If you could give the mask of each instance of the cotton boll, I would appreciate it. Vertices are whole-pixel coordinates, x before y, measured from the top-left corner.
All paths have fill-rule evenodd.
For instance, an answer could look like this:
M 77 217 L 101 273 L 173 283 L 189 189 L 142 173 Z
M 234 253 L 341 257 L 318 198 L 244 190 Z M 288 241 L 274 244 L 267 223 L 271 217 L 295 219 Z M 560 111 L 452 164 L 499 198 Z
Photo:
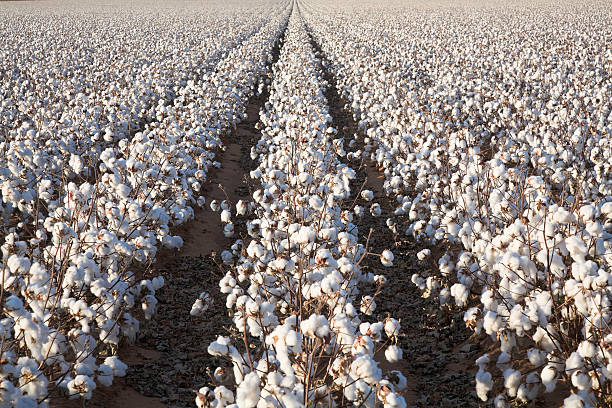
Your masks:
M 208 387 L 202 387 L 196 392 L 196 396 L 195 400 L 197 408 L 206 408 L 210 406 L 215 401 L 216 397 L 213 391 Z
M 455 297 L 455 303 L 459 306 L 463 306 L 467 305 L 468 295 L 469 297 L 469 292 L 468 288 L 464 285 L 460 283 L 456 283 L 451 286 L 450 291 L 451 296 Z
M 382 210 L 380 206 L 381 205 L 377 203 L 373 203 L 370 208 L 370 212 L 372 216 L 377 217 L 381 215 L 382 214 Z
M 261 391 L 260 386 L 260 379 L 255 372 L 251 372 L 246 375 L 243 380 L 239 385 L 236 392 L 236 402 L 239 407 L 249 408 L 253 408 L 257 406 L 260 396 Z
M 508 392 L 508 396 L 515 397 L 517 394 L 518 388 L 520 384 L 521 380 L 521 376 L 520 371 L 509 368 L 503 371 L 504 379 L 504 385 Z
M 233 236 L 234 234 L 234 224 L 230 224 L 232 223 L 225 225 L 223 229 L 224 235 L 225 237 L 229 238 Z
M 381 262 L 384 266 L 389 267 L 393 265 L 394 256 L 392 252 L 389 250 L 384 250 L 381 255 L 380 258 L 381 258 Z
M 245 215 L 248 209 L 248 205 L 245 201 L 241 200 L 239 200 L 236 205 L 236 213 L 241 216 Z
M 374 195 L 372 191 L 368 190 L 363 190 L 361 193 L 362 200 L 363 199 L 367 201 L 371 201 L 374 197 Z
M 547 364 L 542 370 L 540 376 L 542 383 L 545 386 L 547 394 L 555 390 L 558 377 L 558 372 L 554 364 Z
M 429 249 L 423 249 L 417 253 L 417 258 L 422 261 L 431 255 L 431 250 Z
M 488 392 L 492 390 L 493 384 L 492 376 L 489 372 L 481 370 L 477 371 L 476 378 L 476 391 L 479 398 L 485 403 L 488 399 Z
M 221 217 L 221 222 L 226 223 L 230 223 L 231 221 L 231 214 L 229 210 L 225 209 L 221 211 L 220 219 Z
M 192 306 L 190 313 L 191 316 L 201 316 L 204 312 L 208 310 L 212 302 L 212 298 L 208 292 L 202 292 L 196 300 Z
M 104 364 L 112 369 L 113 376 L 121 377 L 125 376 L 128 368 L 128 366 L 121 361 L 117 356 L 111 356 L 104 359 Z
M 596 356 L 597 352 L 597 348 L 595 344 L 590 341 L 586 340 L 583 340 L 579 345 L 577 350 L 579 355 L 583 358 L 591 358 Z
M 91 399 L 93 390 L 97 387 L 93 379 L 88 376 L 84 375 L 78 375 L 68 383 L 68 392 L 72 399 L 79 396 L 87 400 Z
M 540 350 L 535 348 L 530 348 L 527 352 L 528 359 L 531 364 L 536 367 L 540 367 L 541 366 L 547 362 L 546 353 Z
M 329 325 L 326 317 L 319 315 L 313 314 L 306 320 L 302 321 L 300 327 L 303 334 L 309 337 L 316 338 L 314 337 L 322 338 L 326 337 L 330 331 Z
M 385 351 L 385 357 L 389 363 L 395 363 L 401 360 L 402 358 L 402 349 L 395 345 L 390 345 Z
M 376 303 L 372 297 L 368 295 L 367 296 L 363 296 L 361 301 L 360 310 L 363 313 L 369 316 L 373 314 L 373 313 L 376 308 Z
M 399 321 L 393 318 L 386 318 L 384 324 L 384 329 L 386 334 L 389 338 L 393 338 L 399 335 L 401 326 L 400 325 Z
M 583 397 L 577 394 L 571 394 L 569 397 L 565 398 L 563 404 L 563 408 L 587 408 L 594 407 L 586 401 Z

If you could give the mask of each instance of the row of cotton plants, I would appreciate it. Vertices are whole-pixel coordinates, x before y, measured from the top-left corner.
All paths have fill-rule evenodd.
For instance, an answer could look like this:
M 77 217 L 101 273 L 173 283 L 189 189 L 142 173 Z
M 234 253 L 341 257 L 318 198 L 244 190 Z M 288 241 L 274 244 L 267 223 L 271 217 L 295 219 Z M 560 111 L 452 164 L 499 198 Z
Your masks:
M 612 141 L 612 51 L 605 46 L 612 33 L 612 10 L 605 4 L 527 7 L 527 2 L 506 9 L 469 6 L 462 10 L 441 7 L 421 10 L 369 8 L 344 12 L 325 2 L 303 4 L 309 27 L 328 58 L 339 92 L 346 98 L 364 136 L 365 155 L 376 161 L 384 171 L 386 193 L 397 201 L 396 225 L 404 225 L 405 233 L 424 243 L 418 259 L 425 260 L 434 248 L 446 251 L 438 261 L 439 273 L 429 276 L 413 275 L 413 281 L 428 295 L 438 293 L 441 304 L 466 307 L 465 321 L 477 334 L 484 333 L 500 346 L 498 352 L 483 355 L 477 362 L 476 392 L 484 402 L 492 398 L 497 407 L 507 406 L 514 400 L 528 401 L 564 386 L 572 391 L 563 404 L 567 407 L 589 407 L 610 399 L 612 392 Z
M 155 118 L 131 137 L 125 136 L 105 147 L 91 165 L 96 171 L 95 178 L 39 179 L 30 221 L 26 216 L 28 208 L 18 209 L 24 220 L 7 234 L 2 248 L 3 260 L 1 304 L 2 309 L 1 332 L 0 400 L 3 406 L 31 407 L 48 405 L 49 393 L 55 389 L 71 397 L 91 398 L 92 392 L 99 385 L 110 386 L 114 376 L 125 375 L 126 366 L 115 356 L 120 339 L 134 340 L 139 328 L 139 317 L 152 318 L 157 302 L 154 293 L 164 285 L 163 278 L 142 279 L 135 262 L 145 267 L 153 261 L 159 244 L 174 248 L 181 247 L 182 238 L 170 235 L 170 227 L 183 223 L 193 215 L 192 205 L 204 198 L 197 195 L 209 167 L 216 164 L 213 152 L 222 147 L 220 136 L 243 118 L 246 101 L 264 78 L 272 47 L 278 40 L 288 17 L 288 3 L 270 3 L 265 15 L 254 17 L 269 21 L 257 33 L 229 51 L 218 63 L 177 87 L 171 101 L 160 99 L 155 105 Z M 71 143 L 58 135 L 49 138 L 70 149 Z M 83 169 L 71 163 L 71 171 L 78 175 Z M 31 151 L 33 156 L 45 154 L 44 150 Z M 18 174 L 28 178 L 28 168 Z
M 395 344 L 400 328 L 399 322 L 390 317 L 378 322 L 374 316 L 377 289 L 386 282 L 385 276 L 362 272 L 359 264 L 368 253 L 365 247 L 357 242 L 357 228 L 352 222 L 351 211 L 342 210 L 342 202 L 348 198 L 355 172 L 341 161 L 344 153 L 338 142 L 323 92 L 320 61 L 315 55 L 296 7 L 290 19 L 279 60 L 275 65 L 269 100 L 261 113 L 262 137 L 250 154 L 260 163 L 250 176 L 262 186 L 254 192 L 251 204 L 236 204 L 236 215 L 250 215 L 246 226 L 248 241 L 237 240 L 231 251 L 223 253 L 226 272 L 220 283 L 221 292 L 227 294 L 226 305 L 233 319 L 234 335 L 220 337 L 207 348 L 210 354 L 224 358 L 228 364 L 214 370 L 215 386 L 201 388 L 196 398 L 197 406 L 280 407 L 353 405 L 366 406 L 405 407 L 405 400 L 397 393 L 406 386 L 406 379 L 397 371 L 383 373 L 374 355 L 380 351 L 392 363 L 402 358 L 401 349 Z M 233 207 L 224 206 L 221 218 L 227 223 L 231 222 Z M 203 312 L 204 294 L 194 305 L 193 314 Z M 382 260 L 388 264 L 393 255 L 386 250 Z M 362 295 L 367 287 L 372 291 Z

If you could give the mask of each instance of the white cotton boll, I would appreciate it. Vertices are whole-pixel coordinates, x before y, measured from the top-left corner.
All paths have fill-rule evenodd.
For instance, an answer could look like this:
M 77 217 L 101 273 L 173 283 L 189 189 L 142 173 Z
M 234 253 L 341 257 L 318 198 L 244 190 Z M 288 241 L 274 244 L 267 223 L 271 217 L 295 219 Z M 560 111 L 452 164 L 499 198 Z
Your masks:
M 324 206 L 324 203 L 322 199 L 318 195 L 314 195 L 310 197 L 309 201 L 309 205 L 314 209 L 318 211 L 322 210 Z
M 438 296 L 440 305 L 441 306 L 447 305 L 449 302 L 451 297 L 451 293 L 449 289 L 447 288 L 442 288 Z
M 131 191 L 131 188 L 128 186 L 124 184 L 120 184 L 116 186 L 116 191 L 119 196 L 120 197 L 124 199 L 128 198 Z
M 565 364 L 565 371 L 569 373 L 573 370 L 577 370 L 585 368 L 584 367 L 584 361 L 582 356 L 577 352 L 572 352 L 570 356 L 566 359 Z
M 71 398 L 77 397 L 79 396 L 87 400 L 91 399 L 92 395 L 92 391 L 97 387 L 93 379 L 88 376 L 84 375 L 78 375 L 68 383 L 68 391 Z
M 228 209 L 221 211 L 220 217 L 222 222 L 225 223 L 230 223 L 231 221 L 231 213 Z
M 302 226 L 298 231 L 291 236 L 292 241 L 299 245 L 305 245 L 309 243 L 314 242 L 316 238 L 316 234 L 313 228 L 309 226 Z
M 547 394 L 555 390 L 558 377 L 557 374 L 557 370 L 554 364 L 547 364 L 542 370 L 540 376 L 542 383 L 545 386 Z
M 191 316 L 201 316 L 204 312 L 208 310 L 212 302 L 212 298 L 208 292 L 202 292 L 196 300 L 192 306 L 190 313 Z
M 464 285 L 460 283 L 455 283 L 450 289 L 450 294 L 455 298 L 455 302 L 457 306 L 463 306 L 467 305 L 468 298 L 469 294 L 469 289 Z
M 397 320 L 393 318 L 387 318 L 385 321 L 384 325 L 384 329 L 386 334 L 390 339 L 399 335 L 401 326 L 398 320 Z
M 303 334 L 309 337 L 314 338 L 316 337 L 321 338 L 325 338 L 329 334 L 330 330 L 328 322 L 326 317 L 321 315 L 313 314 L 306 320 L 302 321 L 300 327 Z
M 396 370 L 392 370 L 391 372 L 390 370 L 388 377 L 391 382 L 394 386 L 395 391 L 400 392 L 406 388 L 407 386 L 407 380 L 406 378 L 401 372 Z
M 490 357 L 488 353 L 485 353 L 475 361 L 475 363 L 479 368 L 480 370 L 485 371 L 484 369 L 486 366 L 490 361 Z
M 563 404 L 563 408 L 588 408 L 592 407 L 592 405 L 587 403 L 583 397 L 577 394 L 571 394 L 569 397 L 565 398 Z
M 579 355 L 584 358 L 591 358 L 596 356 L 597 352 L 597 348 L 595 344 L 590 341 L 586 340 L 583 340 L 579 345 L 577 350 Z
M 363 217 L 364 213 L 364 209 L 362 206 L 356 205 L 353 210 L 355 215 L 360 218 Z
M 492 390 L 493 386 L 492 374 L 488 372 L 481 369 L 477 372 L 476 377 L 476 391 L 479 398 L 485 403 L 488 399 L 488 392 Z
M 239 408 L 252 408 L 256 407 L 259 401 L 261 392 L 260 387 L 260 377 L 254 372 L 246 374 L 243 380 L 239 385 L 236 391 L 236 402 Z
M 106 387 L 108 387 L 112 385 L 113 379 L 113 372 L 112 368 L 104 364 L 103 364 L 98 367 L 98 373 L 96 377 L 97 381 L 102 385 Z
M 586 390 L 591 388 L 591 378 L 586 374 L 579 370 L 577 370 L 572 373 L 571 377 L 571 381 L 572 383 L 577 389 L 582 390 Z
M 71 157 L 69 161 L 69 164 L 74 172 L 78 175 L 80 175 L 83 170 L 83 162 L 80 156 L 71 153 Z
M 206 203 L 206 198 L 203 196 L 199 196 L 197 199 L 196 204 L 197 202 L 198 207 L 203 207 Z
M 505 408 L 509 407 L 509 404 L 507 403 L 505 394 L 500 394 L 496 396 L 493 402 L 493 406 L 496 408 Z
M 143 299 L 141 306 L 145 314 L 145 318 L 149 321 L 155 312 L 156 306 L 158 302 L 154 295 L 148 294 Z
M 381 262 L 385 267 L 389 267 L 393 265 L 394 256 L 392 252 L 389 250 L 384 250 L 380 256 Z
M 372 297 L 373 296 L 365 295 L 367 296 L 363 296 L 361 302 L 360 307 L 360 311 L 365 314 L 369 316 L 373 314 L 373 313 L 376 308 L 376 303 Z
M 210 203 L 210 207 L 213 212 L 215 212 L 219 211 L 220 208 L 219 203 L 217 200 L 212 200 Z
M 394 363 L 399 362 L 402 358 L 403 353 L 401 348 L 395 345 L 390 345 L 385 351 L 385 357 L 389 363 Z
M 213 391 L 208 387 L 202 387 L 196 392 L 196 396 L 195 400 L 197 408 L 207 408 L 211 406 L 211 402 L 213 402 L 216 398 Z
M 372 191 L 368 190 L 363 190 L 361 193 L 362 200 L 363 199 L 367 201 L 371 201 L 374 197 L 374 195 Z
M 354 373 L 355 377 L 363 379 L 367 384 L 374 384 L 381 380 L 382 372 L 377 363 L 368 355 L 359 355 L 351 364 L 351 372 Z
M 429 249 L 423 249 L 417 253 L 417 258 L 422 261 L 431 255 L 431 250 Z
M 236 211 L 237 215 L 241 216 L 245 215 L 248 209 L 248 205 L 245 201 L 241 200 L 239 200 L 236 205 Z
M 128 366 L 124 363 L 116 356 L 111 356 L 104 359 L 104 364 L 112 369 L 113 376 L 120 377 L 125 376 L 128 368 Z
M 515 397 L 517 394 L 518 388 L 520 384 L 521 380 L 521 376 L 520 371 L 509 368 L 503 371 L 504 379 L 504 385 L 507 390 L 510 397 Z
M 565 245 L 570 254 L 574 261 L 579 262 L 584 262 L 585 257 L 588 253 L 588 249 L 585 243 L 580 237 L 576 236 L 570 236 L 565 239 Z
M 225 386 L 221 385 L 222 386 L 217 386 L 214 390 L 214 395 L 218 401 L 219 407 L 226 406 L 230 404 L 234 403 L 234 394 L 227 388 Z
M 372 216 L 377 217 L 381 215 L 382 214 L 382 210 L 380 206 L 381 205 L 377 203 L 373 203 L 370 208 L 370 212 Z
M 538 367 L 539 367 L 546 363 L 547 361 L 546 353 L 540 350 L 535 348 L 530 348 L 527 353 L 528 359 L 533 366 Z
M 229 238 L 233 236 L 234 234 L 234 224 L 230 224 L 232 223 L 225 225 L 223 231 L 225 237 Z

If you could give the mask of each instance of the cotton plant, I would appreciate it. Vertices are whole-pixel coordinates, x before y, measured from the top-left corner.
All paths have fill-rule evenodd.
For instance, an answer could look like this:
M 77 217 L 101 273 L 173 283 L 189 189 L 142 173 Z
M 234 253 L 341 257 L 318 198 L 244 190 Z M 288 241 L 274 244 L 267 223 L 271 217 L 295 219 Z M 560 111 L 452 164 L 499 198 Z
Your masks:
M 350 212 L 341 210 L 342 204 L 350 196 L 350 183 L 356 173 L 342 161 L 338 151 L 332 148 L 334 134 L 321 80 L 321 63 L 311 47 L 299 12 L 295 7 L 288 22 L 284 43 L 274 70 L 269 102 L 261 113 L 262 137 L 252 150 L 251 156 L 257 159 L 259 165 L 250 175 L 261 187 L 253 193 L 253 218 L 246 224 L 250 239 L 228 255 L 232 258 L 220 283 L 236 332 L 233 336 L 221 336 L 208 347 L 208 353 L 225 359 L 231 367 L 231 378 L 220 377 L 218 383 L 200 389 L 195 399 L 198 406 L 288 406 L 322 405 L 334 404 L 343 399 L 357 405 L 406 406 L 405 400 L 397 393 L 407 384 L 400 372 L 383 373 L 373 355 L 380 350 L 393 363 L 402 359 L 402 350 L 395 344 L 401 328 L 399 322 L 391 318 L 373 323 L 362 322 L 361 314 L 372 315 L 375 308 L 375 295 L 360 295 L 366 286 L 384 284 L 385 279 L 362 271 L 359 261 L 366 253 L 366 248 L 358 242 L 357 230 Z M 385 251 L 381 257 L 383 263 L 390 265 L 393 259 L 392 251 Z

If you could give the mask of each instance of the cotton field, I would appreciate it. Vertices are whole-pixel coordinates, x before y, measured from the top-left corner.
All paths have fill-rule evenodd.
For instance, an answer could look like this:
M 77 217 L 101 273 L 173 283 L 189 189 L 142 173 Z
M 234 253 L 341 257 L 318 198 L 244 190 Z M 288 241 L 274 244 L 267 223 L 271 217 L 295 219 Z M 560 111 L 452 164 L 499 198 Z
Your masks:
M 612 401 L 612 4 L 606 1 L 476 1 L 236 0 L 87 3 L 0 1 L 0 155 L 2 283 L 0 287 L 0 407 L 360 407 L 609 407 Z

